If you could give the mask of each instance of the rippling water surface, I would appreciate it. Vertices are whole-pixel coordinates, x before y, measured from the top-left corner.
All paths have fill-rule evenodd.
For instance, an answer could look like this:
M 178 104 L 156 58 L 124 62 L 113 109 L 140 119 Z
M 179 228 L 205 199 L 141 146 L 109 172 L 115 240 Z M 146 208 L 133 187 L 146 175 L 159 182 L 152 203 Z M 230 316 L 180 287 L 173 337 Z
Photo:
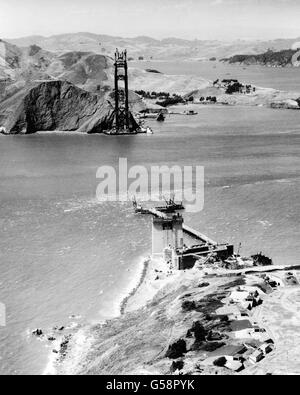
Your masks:
M 150 253 L 151 241 L 150 218 L 133 216 L 131 203 L 97 203 L 95 195 L 97 185 L 96 172 L 99 165 L 117 165 L 119 157 L 127 157 L 130 165 L 141 164 L 149 167 L 153 164 L 184 165 L 192 164 L 205 166 L 205 204 L 203 212 L 185 215 L 188 223 L 220 242 L 242 243 L 242 253 L 247 254 L 262 251 L 274 258 L 275 263 L 299 263 L 300 121 L 300 112 L 258 108 L 200 107 L 197 117 L 169 117 L 164 124 L 152 123 L 156 134 L 125 137 L 43 134 L 22 137 L 18 136 L 0 137 L 0 300 L 7 305 L 7 326 L 0 329 L 0 373 L 41 373 L 47 361 L 48 350 L 39 342 L 27 335 L 35 327 L 50 328 L 55 325 L 69 325 L 73 320 L 71 314 L 81 316 L 80 322 L 92 322 L 111 317 L 116 313 L 120 299 L 128 289 L 128 282 L 136 273 L 142 257 Z

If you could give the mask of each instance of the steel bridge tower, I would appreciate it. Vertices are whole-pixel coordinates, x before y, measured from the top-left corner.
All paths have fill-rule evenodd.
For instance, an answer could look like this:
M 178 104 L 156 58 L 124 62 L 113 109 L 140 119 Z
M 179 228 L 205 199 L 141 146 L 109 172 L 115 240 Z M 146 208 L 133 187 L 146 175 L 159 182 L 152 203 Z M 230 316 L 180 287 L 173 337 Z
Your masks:
M 126 50 L 120 53 L 117 48 L 115 55 L 115 113 L 115 126 L 116 134 L 130 133 L 130 117 L 129 104 L 128 81 L 128 73 L 127 54 Z M 120 82 L 124 82 L 124 86 L 120 88 Z

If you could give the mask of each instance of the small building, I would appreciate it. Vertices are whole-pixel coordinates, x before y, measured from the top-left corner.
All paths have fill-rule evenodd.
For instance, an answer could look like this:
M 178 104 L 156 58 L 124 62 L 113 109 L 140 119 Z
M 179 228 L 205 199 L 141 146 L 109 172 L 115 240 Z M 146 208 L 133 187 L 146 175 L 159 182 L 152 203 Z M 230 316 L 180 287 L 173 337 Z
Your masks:
M 266 342 L 262 344 L 259 348 L 263 353 L 265 355 L 266 355 L 273 351 L 274 345 L 269 343 L 266 343 Z
M 251 292 L 242 289 L 238 289 L 234 291 L 233 291 L 230 296 L 230 300 L 234 302 L 239 304 L 242 308 L 243 309 L 251 309 L 261 303 L 261 300 L 257 291 Z
M 229 316 L 232 315 L 236 315 L 240 314 L 240 309 L 235 305 L 224 305 L 216 310 L 216 314 L 221 315 L 225 315 Z
M 221 259 L 225 259 L 232 255 L 234 250 L 234 246 L 227 244 L 217 244 L 215 245 L 210 243 L 206 243 L 202 242 L 201 244 L 192 246 L 178 251 L 179 265 L 180 270 L 190 269 L 194 267 L 197 261 L 199 262 L 199 257 L 206 257 L 213 254 Z M 186 234 L 186 228 L 185 231 Z
M 222 357 L 226 358 L 227 361 L 239 361 L 242 359 L 243 355 L 247 350 L 247 348 L 243 345 L 228 345 L 220 348 L 216 350 L 211 353 L 211 356 L 216 357 Z
M 259 362 L 264 358 L 264 354 L 262 350 L 258 349 L 256 350 L 250 355 L 249 360 L 250 362 L 255 364 L 255 363 Z
M 254 329 L 253 333 L 252 334 L 253 339 L 259 340 L 261 342 L 266 342 L 266 341 L 269 337 L 268 333 L 267 332 L 264 328 L 261 328 L 255 325 L 253 329 Z
M 253 294 L 256 297 L 260 296 L 258 295 L 263 295 L 266 293 L 263 290 L 256 286 L 242 285 L 239 288 L 243 291 L 248 291 L 248 292 Z
M 234 301 L 235 302 L 240 302 L 245 301 L 249 296 L 249 292 L 247 291 L 235 290 L 233 291 L 232 291 L 230 295 L 230 299 Z
M 242 362 L 234 360 L 228 360 L 224 366 L 229 369 L 233 371 L 238 372 L 242 371 L 244 368 L 244 366 Z
M 245 361 L 249 360 L 250 356 L 252 355 L 255 350 L 254 348 L 249 348 L 243 355 L 243 357 Z
M 249 318 L 249 315 L 247 311 L 238 307 L 237 305 L 226 305 L 216 310 L 216 313 L 219 315 L 223 315 L 228 316 L 228 319 L 234 321 L 239 320 L 243 320 Z
M 237 320 L 230 323 L 230 328 L 234 337 L 239 339 L 243 339 L 247 338 L 252 337 L 253 333 L 254 333 L 254 329 L 250 321 L 248 320 Z

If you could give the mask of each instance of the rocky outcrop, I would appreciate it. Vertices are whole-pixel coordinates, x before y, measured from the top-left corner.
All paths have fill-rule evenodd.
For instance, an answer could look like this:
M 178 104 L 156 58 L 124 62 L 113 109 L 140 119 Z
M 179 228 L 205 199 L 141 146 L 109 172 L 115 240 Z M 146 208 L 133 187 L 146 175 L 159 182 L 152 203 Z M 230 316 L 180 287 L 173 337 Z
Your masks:
M 271 103 L 271 108 L 280 109 L 296 109 L 296 110 L 300 109 L 299 104 L 300 103 L 296 100 L 291 99 L 288 99 L 284 100 L 277 100 Z
M 186 343 L 184 339 L 179 339 L 179 340 L 169 345 L 168 349 L 165 356 L 168 358 L 172 359 L 176 359 L 181 357 L 187 352 Z
M 300 59 L 297 56 L 298 50 L 287 49 L 285 50 L 277 51 L 277 52 L 270 50 L 264 53 L 256 55 L 255 54 L 247 55 L 235 55 L 229 58 L 220 59 L 223 61 L 228 62 L 231 64 L 237 63 L 241 64 L 250 65 L 260 65 L 272 67 L 277 67 L 296 66 L 294 63 Z M 294 59 L 295 55 L 297 57 Z
M 41 83 L 31 89 L 25 96 L 21 96 L 19 105 L 16 109 L 8 118 L 4 119 L 3 125 L 7 134 L 30 134 L 39 131 L 76 131 L 86 133 L 100 133 L 113 127 L 113 107 L 106 99 L 81 89 L 68 82 L 58 80 Z

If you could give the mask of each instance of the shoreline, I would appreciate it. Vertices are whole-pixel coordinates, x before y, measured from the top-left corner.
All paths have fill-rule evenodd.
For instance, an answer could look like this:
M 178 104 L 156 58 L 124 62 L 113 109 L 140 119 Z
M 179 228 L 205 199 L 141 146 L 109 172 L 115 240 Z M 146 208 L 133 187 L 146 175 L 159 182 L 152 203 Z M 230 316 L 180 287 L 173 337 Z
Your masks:
M 122 300 L 119 307 L 120 313 L 121 316 L 125 314 L 126 312 L 126 308 L 129 301 L 137 292 L 142 285 L 147 275 L 149 268 L 151 260 L 150 256 L 149 258 L 144 258 L 143 261 L 143 267 L 137 285 L 132 288 L 127 295 Z
M 107 320 L 106 323 L 120 319 L 130 312 L 134 312 L 145 307 L 154 300 L 157 295 L 167 295 L 182 284 L 192 284 L 196 281 L 213 281 L 208 278 L 216 277 L 214 281 L 222 283 L 226 278 L 244 276 L 246 282 L 250 287 L 253 282 L 253 278 L 259 278 L 260 274 L 269 273 L 278 273 L 278 278 L 283 277 L 282 273 L 293 270 L 300 270 L 300 265 L 290 265 L 288 264 L 257 267 L 249 268 L 241 270 L 219 270 L 207 268 L 203 271 L 192 269 L 182 272 L 169 270 L 161 257 L 156 257 L 150 256 L 141 260 L 142 265 L 141 270 L 133 277 L 131 285 L 128 291 L 119 304 L 118 314 L 111 320 Z M 83 369 L 89 353 L 93 352 L 93 344 L 97 340 L 94 336 L 92 329 L 95 325 L 90 324 L 78 328 L 69 336 L 61 336 L 53 346 L 59 353 L 50 352 L 49 359 L 47 365 L 42 374 L 45 375 L 75 375 Z M 263 298 L 263 304 L 252 311 L 249 315 L 249 319 L 252 324 L 266 329 L 266 331 L 275 342 L 275 347 L 273 352 L 265 358 L 268 361 L 270 357 L 274 356 L 278 346 L 278 340 L 274 338 L 273 333 L 277 331 L 269 329 L 264 317 L 260 312 L 264 309 L 268 310 L 269 303 L 272 298 L 280 299 L 280 295 L 284 295 L 289 292 L 290 287 L 282 286 L 273 291 L 269 294 L 266 293 Z M 261 361 L 253 366 L 246 366 L 244 373 L 261 371 Z M 62 345 L 67 338 L 67 349 L 63 350 Z M 224 301 L 224 307 L 228 304 L 227 296 Z M 231 291 L 235 290 L 234 286 Z
M 94 325 L 90 323 L 78 329 L 68 337 L 63 335 L 53 343 L 48 356 L 48 361 L 45 368 L 40 375 L 55 375 L 59 374 L 66 375 L 71 375 L 76 374 L 77 367 L 91 347 L 94 339 L 89 334 L 90 329 Z M 101 326 L 112 319 L 115 319 L 125 314 L 126 307 L 131 297 L 133 297 L 143 283 L 148 271 L 151 259 L 150 258 L 142 258 L 142 270 L 133 277 L 132 282 L 133 283 L 130 287 L 125 297 L 121 297 L 121 302 L 116 302 L 116 313 L 114 317 L 97 323 Z M 71 344 L 68 348 L 66 357 L 59 355 L 60 351 L 54 353 L 53 350 L 60 350 L 63 341 L 67 339 Z
M 232 271 L 227 271 L 227 275 L 224 273 L 216 273 L 215 277 L 208 275 L 201 271 L 193 269 L 178 273 L 174 273 L 168 276 L 167 272 L 162 273 L 159 269 L 161 268 L 162 259 L 152 258 L 144 259 L 141 275 L 137 284 L 122 301 L 120 305 L 120 316 L 112 320 L 114 325 L 118 325 L 116 319 L 124 317 L 126 313 L 136 311 L 146 306 L 148 302 L 152 302 L 161 290 L 160 297 L 165 296 L 184 285 L 189 284 L 191 288 L 195 287 L 195 283 L 208 280 L 211 284 L 204 293 L 211 293 L 211 287 L 222 286 L 227 283 L 226 277 L 239 277 L 239 274 L 245 277 L 245 288 L 256 287 L 257 281 L 264 272 L 264 267 L 260 267 L 249 272 L 239 273 Z M 276 323 L 272 322 L 275 328 L 271 326 L 271 331 L 268 320 L 272 320 L 272 309 L 270 309 L 270 304 L 277 306 L 278 301 L 286 295 L 293 294 L 293 292 L 299 292 L 299 302 L 300 300 L 300 287 L 283 284 L 284 280 L 283 272 L 290 270 L 299 270 L 300 266 L 282 265 L 284 267 L 266 267 L 265 273 L 278 273 L 272 277 L 282 281 L 282 285 L 273 290 L 269 293 L 262 292 L 263 304 L 255 308 L 249 314 L 249 319 L 255 327 L 256 324 L 261 328 L 265 329 L 269 338 L 274 340 L 274 350 L 261 361 L 254 364 L 247 364 L 241 374 L 259 374 L 263 370 L 265 375 L 268 371 L 268 362 L 274 359 L 277 355 L 277 350 L 285 347 L 281 343 L 281 338 L 277 336 Z M 88 358 L 89 353 L 93 355 L 93 345 L 96 340 L 91 330 L 92 326 L 86 326 L 85 328 L 81 328 L 73 335 L 65 357 L 60 361 L 54 362 L 55 370 L 50 366 L 45 374 L 55 374 L 70 375 L 79 374 L 88 367 Z M 228 308 L 230 299 L 227 295 L 223 302 L 224 308 Z M 236 288 L 236 284 L 226 291 L 233 292 Z M 211 361 L 208 365 L 204 364 L 207 369 L 211 369 Z M 233 338 L 232 345 L 239 341 Z M 300 311 L 297 317 L 300 324 Z M 56 359 L 52 356 L 52 362 Z M 264 367 L 265 360 L 267 367 Z M 102 370 L 100 365 L 100 375 Z M 153 274 L 156 276 L 153 280 Z
M 70 344 L 67 350 L 67 355 L 60 360 L 59 354 L 50 352 L 48 362 L 42 374 L 43 375 L 75 375 L 79 366 L 84 360 L 85 355 L 90 351 L 93 344 L 93 336 L 89 336 L 91 328 L 96 325 L 89 324 L 80 328 L 76 332 L 72 334 L 69 340 Z M 127 309 L 132 303 L 132 299 L 134 299 L 138 292 L 145 293 L 147 298 L 141 298 L 141 305 L 137 306 L 134 302 L 134 306 L 133 311 L 146 305 L 148 300 L 153 298 L 156 292 L 150 292 L 150 295 L 143 287 L 152 270 L 156 270 L 153 266 L 154 259 L 151 256 L 142 258 L 142 268 L 137 278 L 133 278 L 133 283 L 125 297 L 124 296 L 119 304 L 118 313 L 114 318 L 106 320 L 105 322 L 99 322 L 98 325 L 102 325 L 112 320 L 117 319 L 123 316 L 128 312 Z M 61 339 L 58 339 L 53 348 L 59 349 L 61 346 L 61 341 L 65 338 L 62 335 Z

